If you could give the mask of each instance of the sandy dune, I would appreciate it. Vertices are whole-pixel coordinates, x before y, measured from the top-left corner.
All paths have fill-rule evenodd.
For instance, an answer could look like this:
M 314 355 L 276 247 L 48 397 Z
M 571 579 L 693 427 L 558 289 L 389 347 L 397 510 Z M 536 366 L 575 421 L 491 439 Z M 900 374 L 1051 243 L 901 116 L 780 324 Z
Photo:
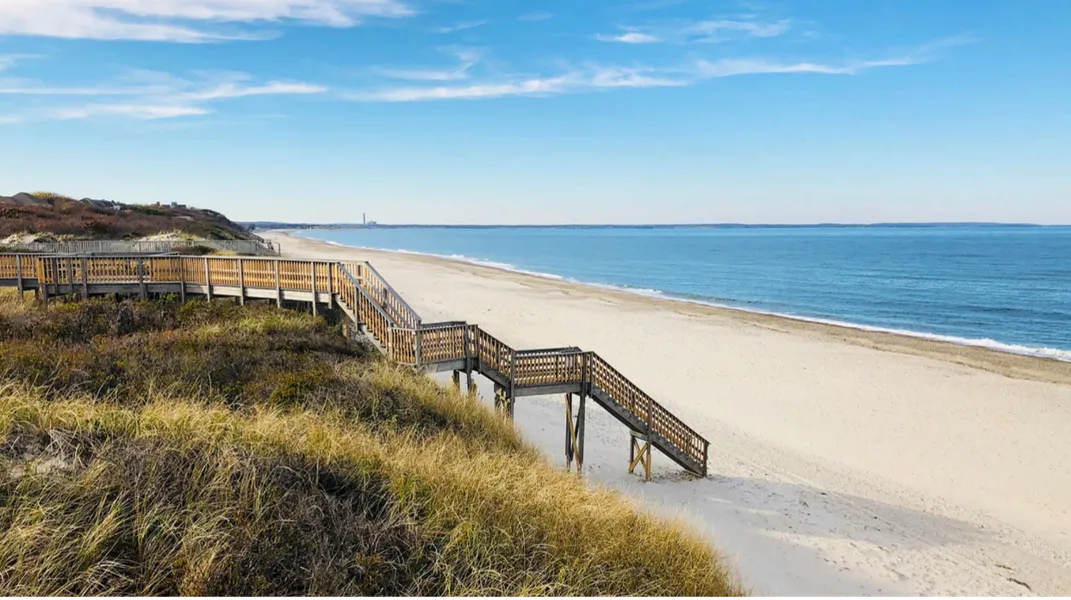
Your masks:
M 649 485 L 625 474 L 629 439 L 624 428 L 597 408 L 588 412 L 587 477 L 693 523 L 733 560 L 747 585 L 764 594 L 959 594 L 976 595 L 1071 594 L 1071 365 L 884 334 L 876 334 L 644 297 L 433 258 L 349 249 L 273 233 L 289 256 L 370 259 L 427 321 L 457 319 L 476 323 L 518 348 L 576 345 L 598 352 L 711 441 L 710 477 L 694 481 L 662 455 L 654 456 L 656 480 Z M 519 400 L 517 426 L 555 461 L 563 462 L 564 416 L 560 397 Z

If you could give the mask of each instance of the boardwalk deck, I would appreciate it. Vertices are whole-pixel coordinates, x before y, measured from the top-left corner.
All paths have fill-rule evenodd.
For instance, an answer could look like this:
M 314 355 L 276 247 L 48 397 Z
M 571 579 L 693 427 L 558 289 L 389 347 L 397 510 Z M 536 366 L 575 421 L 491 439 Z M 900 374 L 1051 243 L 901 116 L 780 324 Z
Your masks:
M 0 254 L 0 286 L 16 287 L 21 293 L 32 291 L 47 302 L 49 297 L 64 295 L 90 296 L 110 294 L 175 294 L 184 299 L 191 295 L 238 298 L 243 303 L 247 298 L 307 302 L 314 306 L 338 306 L 375 345 L 397 362 L 427 371 L 453 371 L 457 383 L 460 373 L 479 373 L 495 383 L 497 401 L 511 416 L 513 403 L 521 396 L 567 394 L 566 455 L 571 462 L 575 456 L 579 467 L 583 454 L 583 407 L 575 422 L 572 416 L 572 394 L 591 399 L 631 430 L 634 451 L 639 438 L 690 472 L 706 476 L 708 442 L 595 353 L 574 347 L 518 351 L 475 325 L 462 322 L 424 324 L 420 317 L 369 263 L 225 257 L 142 256 L 51 256 Z M 650 452 L 630 462 L 630 471 L 640 462 L 650 479 Z

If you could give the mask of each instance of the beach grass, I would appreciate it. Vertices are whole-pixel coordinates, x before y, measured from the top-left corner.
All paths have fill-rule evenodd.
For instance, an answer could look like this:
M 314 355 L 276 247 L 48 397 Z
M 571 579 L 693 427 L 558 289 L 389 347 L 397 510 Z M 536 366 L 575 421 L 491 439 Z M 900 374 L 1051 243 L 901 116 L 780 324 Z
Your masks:
M 712 546 L 676 522 L 652 516 L 617 494 L 596 488 L 552 466 L 507 423 L 476 400 L 384 360 L 370 348 L 345 339 L 332 321 L 262 305 L 122 301 L 58 302 L 44 308 L 5 292 L 0 299 L 0 593 L 8 595 L 735 595 L 743 591 Z

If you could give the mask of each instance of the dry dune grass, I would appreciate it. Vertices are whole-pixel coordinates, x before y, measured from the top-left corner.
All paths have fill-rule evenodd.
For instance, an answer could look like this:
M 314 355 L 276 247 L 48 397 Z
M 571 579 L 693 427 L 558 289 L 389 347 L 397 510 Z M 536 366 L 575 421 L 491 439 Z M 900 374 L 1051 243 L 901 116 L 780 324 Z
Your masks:
M 264 306 L 98 301 L 31 310 L 11 298 L 0 298 L 0 593 L 7 595 L 248 595 L 533 595 L 728 595 L 742 592 L 709 545 L 674 523 L 645 514 L 616 494 L 588 488 L 582 480 L 551 467 L 504 422 L 476 401 L 384 361 L 365 348 L 344 340 L 329 322 Z

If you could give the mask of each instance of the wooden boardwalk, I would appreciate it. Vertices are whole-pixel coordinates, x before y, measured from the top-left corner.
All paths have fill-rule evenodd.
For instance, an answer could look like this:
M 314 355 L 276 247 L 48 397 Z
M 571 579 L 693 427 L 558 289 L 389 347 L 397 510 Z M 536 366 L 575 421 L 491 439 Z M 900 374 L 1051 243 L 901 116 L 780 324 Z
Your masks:
M 576 347 L 517 351 L 476 325 L 460 322 L 427 324 L 370 264 L 257 258 L 158 256 L 53 256 L 0 254 L 0 286 L 15 287 L 21 292 L 33 291 L 45 302 L 56 296 L 76 295 L 85 298 L 113 293 L 139 295 L 174 294 L 185 300 L 192 295 L 205 298 L 232 297 L 243 303 L 251 298 L 310 303 L 315 314 L 321 306 L 339 307 L 359 330 L 394 361 L 426 371 L 452 371 L 455 385 L 460 386 L 460 375 L 465 373 L 469 390 L 473 391 L 472 374 L 479 373 L 494 383 L 496 408 L 512 419 L 516 398 L 536 395 L 565 394 L 566 406 L 565 449 L 567 461 L 582 470 L 586 400 L 591 399 L 625 425 L 631 433 L 629 473 L 641 466 L 649 481 L 653 447 L 687 470 L 701 476 L 706 476 L 708 442 L 596 354 Z

